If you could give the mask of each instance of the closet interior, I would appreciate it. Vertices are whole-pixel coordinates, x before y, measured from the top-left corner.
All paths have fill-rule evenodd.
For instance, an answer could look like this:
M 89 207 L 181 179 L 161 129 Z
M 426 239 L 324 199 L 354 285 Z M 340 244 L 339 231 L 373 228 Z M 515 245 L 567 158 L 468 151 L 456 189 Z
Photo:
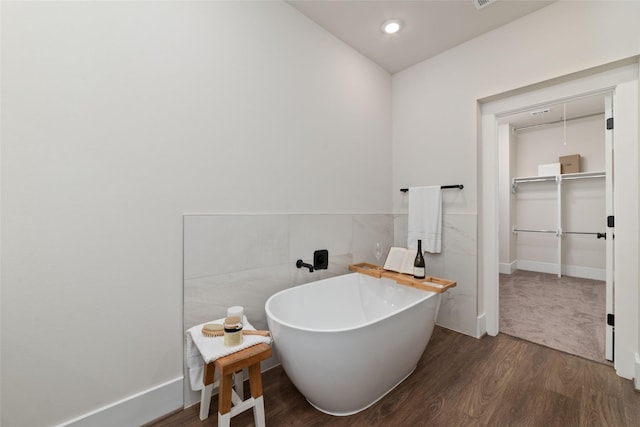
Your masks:
M 510 116 L 500 123 L 501 177 L 501 240 L 500 272 L 509 274 L 516 270 L 524 270 L 600 280 L 606 280 L 606 251 L 605 120 L 603 96 L 594 96 L 544 107 Z

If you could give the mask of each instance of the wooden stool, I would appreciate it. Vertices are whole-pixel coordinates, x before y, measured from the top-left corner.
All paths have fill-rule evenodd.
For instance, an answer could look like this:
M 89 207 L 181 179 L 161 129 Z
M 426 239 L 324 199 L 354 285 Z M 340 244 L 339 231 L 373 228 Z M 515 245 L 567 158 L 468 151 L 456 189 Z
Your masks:
M 208 416 L 211 394 L 213 386 L 215 369 L 217 368 L 219 373 L 218 426 L 223 427 L 229 427 L 231 417 L 243 412 L 249 408 L 253 408 L 255 425 L 259 427 L 265 427 L 265 419 L 260 362 L 272 356 L 272 349 L 270 345 L 264 343 L 260 343 L 214 361 L 205 365 L 203 379 L 205 387 L 202 392 L 200 419 L 204 421 Z M 248 367 L 250 384 L 251 398 L 243 401 L 242 377 L 241 371 Z M 241 372 L 236 377 L 236 391 L 232 387 L 234 373 Z

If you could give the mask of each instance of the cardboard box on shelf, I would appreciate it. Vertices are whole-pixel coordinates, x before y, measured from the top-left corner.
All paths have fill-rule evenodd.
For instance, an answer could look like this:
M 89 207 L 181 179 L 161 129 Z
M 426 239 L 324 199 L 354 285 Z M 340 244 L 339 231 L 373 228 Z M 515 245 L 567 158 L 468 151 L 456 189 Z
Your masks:
M 576 173 L 580 172 L 580 154 L 575 154 L 573 155 L 563 156 L 559 157 L 561 165 L 561 173 L 563 174 L 572 173 Z
M 538 165 L 538 176 L 544 176 L 557 175 L 561 173 L 561 164 L 559 163 L 551 163 L 549 164 L 542 164 Z

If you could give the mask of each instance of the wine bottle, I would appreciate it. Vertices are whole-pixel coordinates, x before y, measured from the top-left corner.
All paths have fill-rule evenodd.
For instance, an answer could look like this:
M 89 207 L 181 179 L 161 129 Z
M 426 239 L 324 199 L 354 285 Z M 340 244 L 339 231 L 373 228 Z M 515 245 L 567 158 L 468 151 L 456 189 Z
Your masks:
M 419 279 L 425 279 L 425 262 L 421 246 L 421 240 L 418 241 L 417 253 L 414 262 L 414 272 L 413 277 Z

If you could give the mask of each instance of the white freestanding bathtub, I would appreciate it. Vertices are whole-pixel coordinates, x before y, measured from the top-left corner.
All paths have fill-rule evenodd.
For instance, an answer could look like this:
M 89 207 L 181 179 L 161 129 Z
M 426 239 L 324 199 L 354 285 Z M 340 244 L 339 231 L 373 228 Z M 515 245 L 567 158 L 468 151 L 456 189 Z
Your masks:
M 265 304 L 268 324 L 274 340 L 276 351 L 286 373 L 297 388 L 316 409 L 332 415 L 345 416 L 362 411 L 382 398 L 412 373 L 424 351 L 433 331 L 440 303 L 440 294 L 417 289 L 398 284 L 393 280 L 352 273 L 287 289 L 271 296 Z

